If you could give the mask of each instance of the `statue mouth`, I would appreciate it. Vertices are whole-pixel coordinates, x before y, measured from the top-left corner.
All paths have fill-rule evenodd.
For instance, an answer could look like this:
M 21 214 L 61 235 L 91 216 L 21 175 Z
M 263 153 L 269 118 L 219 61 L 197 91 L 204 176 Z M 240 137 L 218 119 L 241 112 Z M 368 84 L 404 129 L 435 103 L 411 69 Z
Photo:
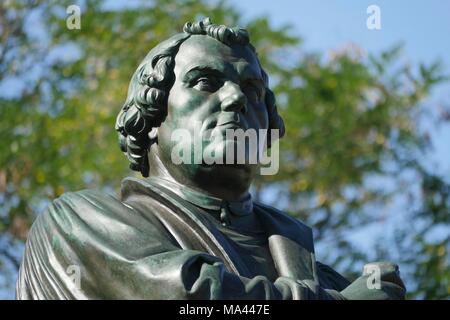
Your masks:
M 238 132 L 240 132 L 238 131 L 244 132 L 248 129 L 247 128 L 242 122 L 228 121 L 226 122 L 220 123 L 216 124 L 216 125 L 212 131 L 212 135 L 213 137 L 217 134 L 222 136 L 225 140 L 227 136 L 229 133 L 232 136 Z
M 212 138 L 215 134 L 219 133 L 224 136 L 227 130 L 241 130 L 245 131 L 249 128 L 245 120 L 243 121 L 238 113 L 234 112 L 221 112 L 218 116 L 213 118 L 209 121 L 208 121 L 202 126 L 203 138 L 208 140 L 208 139 Z
M 216 126 L 222 126 L 231 123 L 238 125 L 241 123 L 242 123 L 239 113 L 235 112 L 224 112 L 219 115 L 218 120 Z
M 245 128 L 241 125 L 243 124 L 238 122 L 232 121 L 227 121 L 229 122 L 221 123 L 216 125 L 216 128 L 225 129 L 236 129 L 234 130 L 240 129 L 245 130 Z

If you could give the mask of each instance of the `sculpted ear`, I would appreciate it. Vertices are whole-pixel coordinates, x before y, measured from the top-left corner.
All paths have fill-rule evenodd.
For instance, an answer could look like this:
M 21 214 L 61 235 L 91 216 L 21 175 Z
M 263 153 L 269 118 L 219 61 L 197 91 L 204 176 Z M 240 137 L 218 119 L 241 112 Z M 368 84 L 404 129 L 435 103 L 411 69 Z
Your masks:
M 269 131 L 267 135 L 267 140 L 268 138 L 267 145 L 270 149 L 272 140 L 271 135 L 271 129 L 279 130 L 279 134 L 278 137 L 281 138 L 285 135 L 285 130 L 284 121 L 278 113 L 274 93 L 268 88 L 266 88 L 266 92 L 265 101 L 268 113 L 269 121 Z

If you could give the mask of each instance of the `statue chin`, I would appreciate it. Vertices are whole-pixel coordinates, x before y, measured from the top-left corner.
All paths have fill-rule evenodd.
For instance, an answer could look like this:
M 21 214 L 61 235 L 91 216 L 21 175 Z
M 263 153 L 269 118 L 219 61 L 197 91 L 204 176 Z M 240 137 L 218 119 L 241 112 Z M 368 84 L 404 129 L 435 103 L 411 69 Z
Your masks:
M 211 191 L 219 186 L 229 188 L 237 193 L 245 193 L 252 181 L 256 171 L 257 165 L 242 164 L 238 164 L 233 160 L 233 164 L 226 164 L 225 159 L 221 159 L 218 163 L 214 161 L 208 163 L 201 159 L 196 164 L 194 160 L 190 161 L 192 162 L 176 164 L 169 160 L 167 161 L 167 153 L 161 153 L 162 149 L 152 148 L 149 154 L 149 158 L 151 165 L 151 171 L 150 176 L 156 176 L 194 187 L 200 188 Z M 209 148 L 208 151 L 223 154 L 224 144 L 211 144 L 204 148 Z M 226 195 L 215 194 L 215 196 L 221 198 Z M 226 143 L 234 144 L 233 140 Z

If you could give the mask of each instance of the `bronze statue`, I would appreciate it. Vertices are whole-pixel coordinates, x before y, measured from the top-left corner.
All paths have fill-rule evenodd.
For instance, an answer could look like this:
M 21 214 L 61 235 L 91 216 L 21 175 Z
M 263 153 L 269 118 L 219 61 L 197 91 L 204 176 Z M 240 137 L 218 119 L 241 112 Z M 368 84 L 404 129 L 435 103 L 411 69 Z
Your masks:
M 187 23 L 182 32 L 161 43 L 149 52 L 132 77 L 127 99 L 117 119 L 116 129 L 119 133 L 120 147 L 129 159 L 131 169 L 141 172 L 145 179 L 128 178 L 123 181 L 120 198 L 91 190 L 67 193 L 54 201 L 47 211 L 38 217 L 31 228 L 17 284 L 17 299 L 403 299 L 405 290 L 396 266 L 389 263 L 374 263 L 353 284 L 328 266 L 315 261 L 314 247 L 311 229 L 297 220 L 274 208 L 252 201 L 249 188 L 261 164 L 245 160 L 271 146 L 276 132 L 280 138 L 284 133 L 283 121 L 278 114 L 273 93 L 269 88 L 267 75 L 262 68 L 245 30 L 213 24 L 206 19 L 196 23 Z M 254 148 L 244 146 L 241 162 L 227 163 L 199 161 L 174 162 L 174 148 L 182 146 L 188 160 L 196 157 L 193 140 L 201 140 L 200 147 L 223 161 L 230 149 L 237 151 L 230 160 L 238 160 L 238 141 L 227 136 L 229 130 L 253 130 L 261 144 Z M 173 140 L 173 132 L 180 130 L 194 139 L 184 139 L 177 144 Z

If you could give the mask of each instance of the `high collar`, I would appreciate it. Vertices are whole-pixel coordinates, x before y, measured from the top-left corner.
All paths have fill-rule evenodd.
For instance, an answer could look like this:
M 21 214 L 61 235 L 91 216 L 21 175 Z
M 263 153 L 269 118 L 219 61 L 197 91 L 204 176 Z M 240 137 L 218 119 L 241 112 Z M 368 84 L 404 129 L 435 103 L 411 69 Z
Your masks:
M 136 196 L 137 202 L 146 202 L 148 196 L 170 208 L 172 214 L 161 216 L 163 220 L 176 226 L 181 220 L 183 227 L 179 230 L 181 238 L 189 235 L 191 243 L 198 241 L 200 247 L 223 260 L 228 269 L 239 275 L 248 275 L 245 266 L 224 235 L 214 224 L 210 224 L 194 207 L 199 207 L 186 199 L 186 194 L 182 198 L 180 192 L 166 186 L 166 180 L 153 181 L 153 178 L 144 180 L 130 177 L 122 180 L 121 198 L 125 203 Z M 264 230 L 268 238 L 269 249 L 280 276 L 290 277 L 294 279 L 311 279 L 318 280 L 314 254 L 314 246 L 311 228 L 297 220 L 274 208 L 254 202 L 254 214 L 243 218 L 257 216 L 261 221 Z M 214 205 L 217 209 L 222 202 L 218 202 Z M 186 226 L 192 229 L 191 234 L 187 231 Z M 143 194 L 147 197 L 139 197 Z M 175 215 L 176 219 L 172 219 Z
M 253 202 L 250 194 L 248 193 L 239 201 L 229 201 L 208 195 L 181 184 L 165 179 L 156 177 L 147 178 L 156 182 L 171 190 L 185 200 L 197 206 L 207 210 L 218 211 L 222 209 L 227 209 L 231 211 L 231 213 L 237 216 L 243 216 L 250 215 L 253 211 Z

